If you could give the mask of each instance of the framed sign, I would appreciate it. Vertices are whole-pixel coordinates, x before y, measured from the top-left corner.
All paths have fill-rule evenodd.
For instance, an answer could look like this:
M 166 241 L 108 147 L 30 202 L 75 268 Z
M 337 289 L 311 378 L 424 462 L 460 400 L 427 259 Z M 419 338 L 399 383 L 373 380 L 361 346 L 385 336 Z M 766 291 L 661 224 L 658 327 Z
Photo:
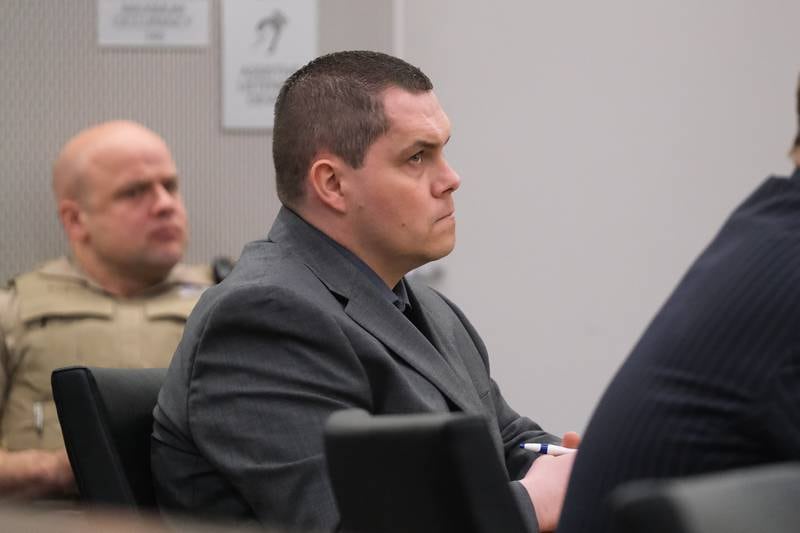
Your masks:
M 147 47 L 203 47 L 208 45 L 209 7 L 208 0 L 98 0 L 97 9 L 98 44 L 102 46 Z
M 273 109 L 279 89 L 288 76 L 317 55 L 317 0 L 223 0 L 222 9 L 223 66 L 222 71 L 223 127 L 229 129 L 271 129 L 273 125 Z

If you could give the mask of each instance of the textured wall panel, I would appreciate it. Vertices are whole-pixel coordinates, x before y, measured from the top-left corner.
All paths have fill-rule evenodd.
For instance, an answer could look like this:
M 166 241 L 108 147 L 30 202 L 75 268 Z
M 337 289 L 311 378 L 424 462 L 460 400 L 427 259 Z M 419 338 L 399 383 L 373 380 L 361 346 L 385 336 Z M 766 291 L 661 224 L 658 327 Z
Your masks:
M 187 259 L 196 263 L 221 253 L 237 256 L 244 242 L 265 234 L 279 206 L 274 190 L 270 132 L 228 132 L 221 129 L 219 1 L 211 0 L 209 47 L 200 49 L 134 49 L 100 48 L 96 45 L 96 0 L 3 0 L 0 4 L 0 206 L 0 282 L 66 250 L 50 189 L 50 167 L 62 144 L 77 131 L 90 124 L 114 118 L 138 120 L 161 134 L 170 146 L 180 172 L 191 225 L 191 242 Z M 387 51 L 391 44 L 391 6 L 389 0 L 375 1 L 320 2 L 320 52 L 346 48 L 368 48 Z

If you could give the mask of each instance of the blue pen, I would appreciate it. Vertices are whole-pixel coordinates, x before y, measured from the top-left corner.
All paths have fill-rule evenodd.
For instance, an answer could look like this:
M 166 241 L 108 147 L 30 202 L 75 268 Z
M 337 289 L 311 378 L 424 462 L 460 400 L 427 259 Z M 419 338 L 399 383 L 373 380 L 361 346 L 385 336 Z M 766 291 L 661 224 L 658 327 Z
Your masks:
M 552 444 L 542 443 L 521 443 L 519 448 L 521 448 L 543 454 L 555 456 L 570 454 L 577 452 L 577 448 L 568 448 Z

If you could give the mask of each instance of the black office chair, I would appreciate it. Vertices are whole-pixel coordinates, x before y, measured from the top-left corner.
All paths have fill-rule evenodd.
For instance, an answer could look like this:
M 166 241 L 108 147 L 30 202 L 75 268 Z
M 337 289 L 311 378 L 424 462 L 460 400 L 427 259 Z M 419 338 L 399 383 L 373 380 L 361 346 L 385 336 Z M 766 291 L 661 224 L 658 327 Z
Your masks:
M 612 530 L 616 533 L 751 533 L 755 531 L 768 531 L 772 533 L 800 533 L 800 463 L 783 463 L 691 477 L 667 480 L 645 480 L 630 482 L 619 487 L 612 494 L 610 500 L 613 524 Z
M 68 456 L 75 476 L 81 499 L 89 503 L 115 505 L 137 510 L 151 509 L 156 507 L 150 468 L 150 437 L 152 429 L 152 412 L 167 369 L 134 369 L 96 368 L 75 366 L 54 370 L 51 379 L 54 398 Z
M 524 522 L 510 489 L 507 472 L 492 443 L 484 418 L 462 414 L 436 414 L 371 416 L 360 409 L 337 412 L 329 418 L 325 431 L 325 447 L 329 473 L 341 518 L 341 530 L 350 533 L 516 533 L 525 531 Z

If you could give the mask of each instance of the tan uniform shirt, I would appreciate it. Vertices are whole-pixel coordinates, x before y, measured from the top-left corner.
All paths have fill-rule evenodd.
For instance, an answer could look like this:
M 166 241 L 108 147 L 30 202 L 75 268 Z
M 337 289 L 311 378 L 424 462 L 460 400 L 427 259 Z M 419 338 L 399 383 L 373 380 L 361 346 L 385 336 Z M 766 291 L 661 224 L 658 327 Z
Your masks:
M 13 451 L 32 448 L 54 450 L 64 446 L 52 397 L 50 378 L 53 369 L 71 365 L 118 367 L 167 367 L 176 348 L 186 320 L 202 291 L 212 283 L 210 267 L 177 265 L 165 281 L 134 298 L 122 298 L 111 295 L 87 278 L 66 258 L 62 257 L 14 279 L 6 290 L 0 290 L 0 447 Z

